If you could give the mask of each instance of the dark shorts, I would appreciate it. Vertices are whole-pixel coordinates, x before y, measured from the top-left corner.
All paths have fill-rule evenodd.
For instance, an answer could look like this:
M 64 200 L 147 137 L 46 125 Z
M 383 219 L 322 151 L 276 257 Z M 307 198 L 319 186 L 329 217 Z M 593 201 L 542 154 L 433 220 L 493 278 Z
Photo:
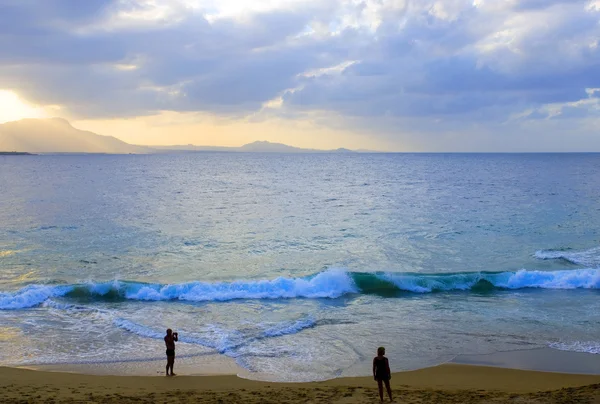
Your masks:
M 175 356 L 175 350 L 173 349 L 167 349 L 166 352 L 166 356 Z
M 391 375 L 390 375 L 386 373 L 384 374 L 376 374 L 376 377 L 375 377 L 377 381 L 389 381 L 391 379 Z

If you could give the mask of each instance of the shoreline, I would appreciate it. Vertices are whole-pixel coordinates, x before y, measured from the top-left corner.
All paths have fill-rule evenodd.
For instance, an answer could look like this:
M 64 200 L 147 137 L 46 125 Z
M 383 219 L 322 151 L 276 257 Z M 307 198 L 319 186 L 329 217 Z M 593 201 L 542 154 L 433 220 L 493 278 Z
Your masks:
M 31 365 L 25 367 L 0 367 L 0 403 L 27 403 L 31 402 L 66 403 L 92 402 L 97 403 L 289 403 L 344 403 L 349 404 L 378 402 L 377 385 L 370 376 L 344 377 L 308 382 L 278 382 L 257 380 L 257 376 L 238 366 L 234 359 L 221 355 L 179 357 L 175 367 L 176 377 L 164 377 L 164 360 L 85 364 Z M 443 404 L 468 403 L 518 403 L 523 404 L 600 402 L 600 355 L 555 350 L 550 347 L 480 355 L 459 355 L 449 362 L 430 367 L 393 373 L 391 384 L 397 402 L 410 404 L 435 403 Z M 572 373 L 568 370 L 591 371 L 595 374 Z M 536 370 L 524 370 L 517 367 L 528 367 Z
M 165 360 L 156 360 L 79 364 L 32 365 L 16 367 L 0 367 L 0 402 L 9 404 L 34 403 L 157 403 L 304 403 L 323 404 L 328 403 L 353 404 L 379 402 L 377 387 L 371 376 L 343 377 L 311 382 L 281 382 L 258 380 L 261 376 L 240 367 L 233 358 L 212 354 L 196 356 L 180 356 L 175 365 L 176 377 L 164 377 Z M 391 384 L 396 401 L 408 404 L 507 403 L 531 404 L 562 403 L 600 403 L 600 355 L 556 350 L 551 347 L 480 355 L 459 355 L 449 362 L 430 367 L 393 373 Z
M 396 370 L 394 373 L 402 374 L 407 372 L 424 370 L 444 365 L 464 365 L 549 373 L 600 376 L 600 355 L 589 353 L 559 350 L 545 347 L 483 354 L 460 354 L 449 360 L 417 368 Z M 276 383 L 320 382 L 345 378 L 366 377 L 370 370 L 370 363 L 364 362 L 361 367 L 366 371 L 357 374 L 355 370 L 337 377 L 309 380 L 281 380 L 269 379 L 268 373 L 254 373 L 239 365 L 234 358 L 216 353 L 197 355 L 183 355 L 176 357 L 175 368 L 178 374 L 189 376 L 208 376 L 233 375 L 249 380 Z M 165 375 L 165 359 L 151 358 L 147 359 L 88 363 L 49 363 L 18 365 L 2 365 L 2 367 L 48 372 L 71 373 L 84 375 L 107 376 L 128 376 L 159 377 Z
M 135 402 L 149 403 L 153 402 L 250 403 L 307 403 L 353 403 L 374 402 L 378 401 L 376 384 L 371 377 L 353 377 L 333 379 L 321 382 L 291 383 L 262 382 L 242 378 L 235 375 L 158 377 L 150 376 L 106 376 L 0 367 L 0 401 L 4 403 L 43 402 L 63 403 L 84 402 L 106 403 Z M 596 403 L 600 398 L 600 375 L 582 375 L 542 372 L 460 364 L 445 364 L 418 370 L 394 373 L 390 383 L 398 402 L 409 403 L 433 402 L 437 403 L 478 402 L 495 402 L 544 403 L 559 399 L 570 399 Z
M 146 360 L 142 359 L 138 360 L 89 363 L 34 364 L 10 366 L 12 368 L 46 372 L 69 373 L 94 376 L 116 376 L 125 377 L 129 376 L 142 377 L 165 377 L 165 371 L 166 359 L 151 358 Z M 238 365 L 233 358 L 218 354 L 210 354 L 208 355 L 195 355 L 176 357 L 175 371 L 182 375 L 195 376 L 242 375 L 250 372 Z
M 551 373 L 600 376 L 600 355 L 591 353 L 568 351 L 564 351 L 551 348 L 536 348 L 475 355 L 458 355 L 447 363 L 500 368 Z

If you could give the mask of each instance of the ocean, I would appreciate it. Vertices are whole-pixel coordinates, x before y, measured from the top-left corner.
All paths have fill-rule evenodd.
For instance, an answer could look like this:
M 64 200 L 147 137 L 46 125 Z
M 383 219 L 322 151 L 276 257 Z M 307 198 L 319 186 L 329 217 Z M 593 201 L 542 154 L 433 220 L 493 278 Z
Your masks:
M 369 374 L 377 347 L 385 345 L 393 371 L 421 368 L 445 362 L 460 354 L 481 354 L 546 347 L 600 355 L 600 154 L 265 154 L 208 152 L 165 155 L 116 155 L 0 156 L 0 365 L 87 364 L 163 359 L 165 328 L 179 331 L 178 357 L 220 354 L 230 358 L 256 379 L 300 381 Z

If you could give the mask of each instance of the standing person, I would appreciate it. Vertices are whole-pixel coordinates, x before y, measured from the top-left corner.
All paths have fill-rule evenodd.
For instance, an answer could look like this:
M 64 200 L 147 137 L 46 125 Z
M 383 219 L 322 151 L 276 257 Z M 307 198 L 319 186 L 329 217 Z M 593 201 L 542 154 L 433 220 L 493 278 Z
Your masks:
M 175 342 L 178 341 L 178 332 L 173 333 L 171 329 L 166 329 L 166 335 L 164 339 L 166 346 L 167 363 L 166 368 L 166 376 L 176 376 L 173 372 L 174 363 L 175 357 Z M 170 374 L 168 373 L 170 368 Z
M 377 351 L 377 356 L 373 360 L 373 375 L 378 384 L 380 400 L 383 402 L 383 383 L 385 383 L 386 389 L 391 402 L 393 402 L 392 393 L 390 385 L 391 373 L 388 358 L 385 357 L 385 347 L 379 347 Z

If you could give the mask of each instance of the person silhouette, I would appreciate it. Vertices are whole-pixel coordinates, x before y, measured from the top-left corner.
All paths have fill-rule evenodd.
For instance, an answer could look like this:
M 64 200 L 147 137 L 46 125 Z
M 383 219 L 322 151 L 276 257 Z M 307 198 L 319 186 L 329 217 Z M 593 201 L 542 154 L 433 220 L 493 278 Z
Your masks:
M 385 383 L 386 388 L 390 401 L 393 402 L 392 391 L 390 385 L 391 373 L 388 358 L 385 357 L 385 348 L 380 346 L 377 350 L 377 356 L 373 360 L 373 375 L 378 384 L 379 394 L 381 402 L 383 402 L 383 383 Z
M 166 346 L 167 365 L 166 366 L 166 376 L 175 376 L 173 371 L 175 358 L 175 342 L 178 341 L 178 334 L 176 331 L 174 334 L 170 328 L 166 330 L 166 335 L 164 339 Z M 168 373 L 170 368 L 170 374 Z

